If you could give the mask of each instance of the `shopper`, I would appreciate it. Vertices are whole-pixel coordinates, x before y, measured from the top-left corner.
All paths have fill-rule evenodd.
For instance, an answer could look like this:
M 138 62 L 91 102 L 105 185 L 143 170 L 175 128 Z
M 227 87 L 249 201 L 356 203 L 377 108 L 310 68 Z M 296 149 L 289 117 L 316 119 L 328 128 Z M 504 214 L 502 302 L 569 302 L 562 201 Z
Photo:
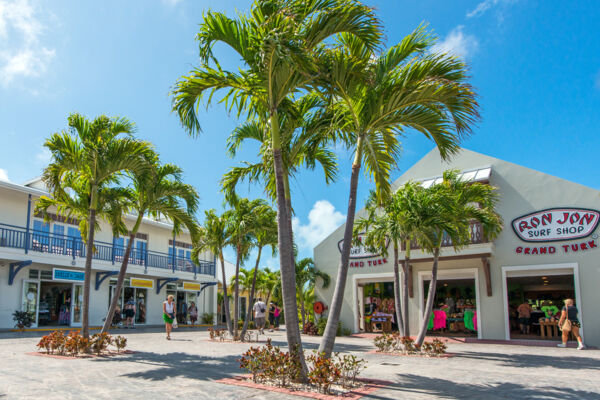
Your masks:
M 188 310 L 189 315 L 191 324 L 194 325 L 196 322 L 198 318 L 198 311 L 196 306 L 194 302 L 192 301 Z
M 526 300 L 517 308 L 518 318 L 519 322 L 522 335 L 523 334 L 530 334 L 530 320 L 532 308 Z
M 275 304 L 272 302 L 271 301 L 269 308 L 269 314 L 268 318 L 270 325 L 270 331 L 272 332 L 275 325 L 275 318 L 274 314 L 275 310 Z
M 133 298 L 130 298 L 126 304 L 125 307 L 125 313 L 126 319 L 125 324 L 125 328 L 128 328 L 135 329 L 134 325 L 133 325 L 136 312 L 136 304 Z
M 275 305 L 274 316 L 274 322 L 275 330 L 279 330 L 279 322 L 280 318 L 281 310 L 278 306 L 279 305 Z
M 171 340 L 170 334 L 172 330 L 172 325 L 174 321 L 175 317 L 175 310 L 174 295 L 168 295 L 167 300 L 163 304 L 163 319 L 165 323 L 166 333 L 167 334 L 166 339 Z
M 263 302 L 261 298 L 258 298 L 256 302 L 253 307 L 255 322 L 256 327 L 260 334 L 264 334 L 265 316 L 266 318 L 267 307 L 265 303 Z
M 578 319 L 578 309 L 575 307 L 572 299 L 567 299 L 564 301 L 565 305 L 563 308 L 558 325 L 562 332 L 562 343 L 557 347 L 566 348 L 570 331 L 579 343 L 577 349 L 581 350 L 585 348 L 579 332 L 581 325 Z

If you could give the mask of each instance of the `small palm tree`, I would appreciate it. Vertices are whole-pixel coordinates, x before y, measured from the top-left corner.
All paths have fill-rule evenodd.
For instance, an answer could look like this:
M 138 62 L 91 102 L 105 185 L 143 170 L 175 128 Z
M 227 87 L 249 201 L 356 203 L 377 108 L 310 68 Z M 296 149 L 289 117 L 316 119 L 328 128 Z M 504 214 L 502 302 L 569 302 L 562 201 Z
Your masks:
M 432 276 L 430 284 L 422 322 L 415 344 L 421 346 L 425 338 L 435 296 L 437 279 L 438 262 L 444 236 L 450 238 L 454 249 L 458 250 L 471 242 L 471 235 L 470 224 L 475 220 L 483 226 L 483 233 L 488 239 L 492 240 L 501 232 L 503 224 L 502 217 L 494 210 L 498 200 L 497 189 L 490 185 L 462 180 L 458 171 L 444 171 L 442 183 L 432 186 L 421 196 L 417 206 L 420 219 L 420 228 L 415 235 L 417 243 L 426 251 L 430 252 L 433 256 Z
M 130 137 L 135 128 L 133 123 L 124 118 L 110 118 L 102 115 L 91 121 L 79 114 L 71 114 L 68 119 L 69 130 L 54 134 L 43 144 L 52 154 L 52 162 L 44 169 L 43 179 L 56 203 L 68 207 L 72 204 L 71 193 L 78 197 L 78 203 L 84 202 L 87 213 L 86 217 L 88 230 L 84 237 L 86 244 L 85 275 L 83 293 L 82 334 L 85 338 L 89 337 L 89 309 L 91 270 L 95 229 L 97 222 L 97 213 L 101 208 L 100 193 L 114 184 L 123 173 L 141 171 L 146 168 L 146 160 L 154 155 L 149 144 Z M 86 192 L 80 192 L 83 187 Z
M 266 267 L 262 271 L 262 278 L 259 282 L 259 291 L 266 293 L 266 302 L 268 305 L 271 301 L 272 295 L 274 291 L 280 284 L 281 278 L 280 271 L 272 271 L 270 268 Z
M 194 216 L 197 208 L 199 196 L 194 188 L 190 185 L 184 184 L 181 179 L 182 169 L 172 164 L 159 165 L 158 160 L 152 160 L 147 168 L 137 173 L 131 173 L 131 188 L 127 190 L 127 195 L 123 197 L 123 201 L 113 205 L 111 214 L 117 225 L 122 221 L 125 212 L 136 216 L 135 223 L 128 233 L 129 237 L 118 276 L 115 291 L 105 321 L 102 332 L 108 331 L 111 325 L 113 315 L 119 300 L 129 260 L 132 247 L 144 217 L 149 216 L 155 219 L 165 217 L 173 223 L 173 234 L 179 234 L 183 226 L 188 229 L 193 241 L 196 237 L 199 229 Z
M 312 258 L 304 258 L 296 263 L 296 284 L 297 296 L 300 301 L 300 310 L 302 326 L 303 328 L 305 324 L 307 315 L 305 302 L 310 292 L 314 290 L 317 280 L 320 279 L 322 288 L 327 288 L 329 285 L 331 280 L 329 275 L 321 271 L 316 269 Z
M 478 106 L 475 93 L 467 81 L 467 69 L 465 64 L 454 56 L 427 52 L 432 43 L 432 38 L 423 27 L 419 28 L 379 56 L 355 37 L 341 34 L 339 46 L 325 55 L 322 68 L 325 72 L 324 85 L 329 85 L 331 97 L 330 103 L 339 132 L 339 137 L 354 153 L 350 182 L 350 191 L 340 264 L 326 327 L 319 350 L 329 357 L 333 351 L 347 277 L 356 206 L 356 197 L 360 170 L 364 164 L 367 174 L 374 180 L 379 203 L 390 195 L 390 171 L 394 168 L 400 152 L 399 136 L 409 129 L 419 132 L 435 142 L 443 160 L 457 152 L 460 139 L 471 131 L 471 126 L 478 117 Z
M 229 245 L 231 236 L 228 227 L 228 222 L 226 217 L 217 215 L 215 208 L 205 211 L 205 218 L 204 223 L 199 230 L 192 254 L 192 260 L 197 263 L 199 255 L 203 252 L 208 251 L 215 255 L 219 258 L 221 265 L 221 271 L 223 279 L 222 283 L 223 287 L 223 300 L 224 313 L 226 317 L 226 322 L 229 333 L 233 336 L 233 329 L 229 307 L 229 297 L 228 293 L 225 269 L 225 263 L 223 249 Z

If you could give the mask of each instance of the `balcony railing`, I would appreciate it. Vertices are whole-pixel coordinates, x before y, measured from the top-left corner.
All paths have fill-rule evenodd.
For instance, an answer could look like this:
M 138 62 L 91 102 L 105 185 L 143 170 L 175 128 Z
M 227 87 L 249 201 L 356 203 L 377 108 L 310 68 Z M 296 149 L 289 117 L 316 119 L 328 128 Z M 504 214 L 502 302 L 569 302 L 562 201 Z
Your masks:
M 30 229 L 28 233 L 25 228 L 6 224 L 0 224 L 0 247 L 13 248 L 42 253 L 69 256 L 74 259 L 86 257 L 86 246 L 81 238 L 59 235 L 48 232 L 43 232 Z M 211 261 L 201 261 L 197 264 L 193 263 L 190 259 L 176 255 L 132 248 L 129 257 L 129 264 L 153 268 L 168 269 L 215 276 L 215 263 Z M 126 248 L 120 245 L 98 241 L 94 241 L 94 252 L 92 259 L 99 260 L 120 264 L 123 260 Z
M 487 243 L 489 242 L 483 233 L 483 229 L 482 225 L 478 222 L 472 222 L 469 227 L 470 231 L 470 244 L 474 244 Z M 442 247 L 452 247 L 452 240 L 448 235 L 444 234 L 442 241 Z M 420 249 L 420 246 L 414 240 L 411 244 L 411 250 L 416 249 Z M 404 251 L 406 247 L 405 243 L 401 243 L 401 250 Z

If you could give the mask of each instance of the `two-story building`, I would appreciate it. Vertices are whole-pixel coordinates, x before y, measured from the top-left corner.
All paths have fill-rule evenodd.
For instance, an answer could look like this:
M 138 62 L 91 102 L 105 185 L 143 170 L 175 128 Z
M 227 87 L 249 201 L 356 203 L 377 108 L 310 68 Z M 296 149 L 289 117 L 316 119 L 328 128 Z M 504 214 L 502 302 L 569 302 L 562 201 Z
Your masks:
M 76 327 L 81 325 L 84 272 L 86 249 L 79 230 L 79 221 L 51 213 L 51 222 L 47 223 L 34 212 L 36 199 L 47 193 L 41 180 L 37 179 L 23 185 L 0 181 L 0 329 L 13 328 L 12 314 L 16 310 L 28 310 L 34 317 L 34 328 L 67 326 Z M 135 240 L 130 256 L 124 288 L 119 294 L 121 309 L 126 301 L 134 300 L 137 310 L 134 322 L 138 325 L 151 325 L 162 324 L 162 304 L 168 294 L 173 294 L 180 310 L 184 303 L 195 302 L 200 316 L 205 313 L 216 315 L 217 297 L 214 256 L 209 253 L 201 254 L 199 264 L 193 263 L 190 258 L 192 247 L 190 236 L 186 231 L 175 237 L 172 232 L 172 223 L 144 218 Z M 128 238 L 114 237 L 108 224 L 100 220 L 100 229 L 95 236 L 90 299 L 90 326 L 102 325 L 115 289 L 117 275 L 123 259 Z M 125 223 L 131 228 L 135 222 L 134 217 L 128 216 Z
M 440 259 L 434 313 L 430 334 L 463 335 L 486 339 L 557 339 L 555 313 L 562 309 L 564 299 L 573 298 L 578 309 L 584 338 L 588 345 L 600 346 L 600 312 L 596 311 L 600 303 L 600 244 L 598 226 L 600 215 L 600 191 L 475 152 L 463 150 L 449 162 L 442 161 L 437 150 L 433 149 L 392 184 L 395 190 L 409 180 L 420 182 L 425 188 L 439 182 L 444 171 L 450 169 L 460 170 L 466 180 L 488 183 L 497 188 L 500 198 L 497 209 L 504 221 L 504 230 L 493 242 L 484 237 L 481 227 L 474 223 L 471 227 L 471 245 L 455 252 L 451 242 L 445 240 Z M 368 331 L 373 327 L 368 317 L 375 308 L 393 315 L 393 252 L 390 246 L 387 256 L 369 253 L 364 247 L 352 247 L 349 272 L 341 315 L 342 324 L 355 332 Z M 422 321 L 432 269 L 432 256 L 414 246 L 408 268 L 409 315 L 410 333 L 416 334 Z M 344 229 L 342 225 L 314 249 L 315 266 L 335 279 L 340 259 L 340 252 Z M 516 318 L 516 307 L 526 301 L 534 308 L 529 321 L 529 334 L 523 334 Z M 330 304 L 335 284 L 325 289 L 316 284 L 316 295 L 326 306 Z M 362 209 L 357 214 L 357 219 L 366 216 Z M 404 258 L 404 248 L 399 255 L 400 263 Z

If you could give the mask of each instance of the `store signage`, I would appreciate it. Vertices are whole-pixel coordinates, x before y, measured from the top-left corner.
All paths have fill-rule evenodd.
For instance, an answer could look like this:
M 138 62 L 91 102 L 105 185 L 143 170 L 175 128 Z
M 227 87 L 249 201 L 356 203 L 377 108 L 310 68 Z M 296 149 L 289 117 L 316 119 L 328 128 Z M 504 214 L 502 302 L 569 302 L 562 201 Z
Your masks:
M 512 227 L 516 235 L 522 240 L 528 242 L 548 242 L 580 239 L 591 235 L 597 227 L 600 220 L 600 212 L 595 210 L 575 208 L 553 208 L 532 213 L 517 218 L 512 221 Z
M 189 291 L 200 291 L 201 287 L 200 288 L 200 283 L 194 282 L 183 282 L 183 289 Z
M 353 261 L 349 263 L 349 266 L 353 268 L 374 267 L 378 265 L 382 265 L 387 263 L 387 259 L 385 258 L 380 258 L 373 260 L 357 261 Z
M 150 279 L 135 278 L 131 278 L 130 281 L 130 287 L 139 288 L 148 288 L 152 289 L 154 286 L 154 281 Z
M 67 270 L 55 268 L 53 270 L 53 280 L 70 281 L 83 282 L 85 278 L 85 273 L 80 271 Z
M 562 245 L 552 246 L 535 246 L 531 247 L 519 246 L 515 249 L 516 254 L 531 255 L 536 255 L 555 254 L 558 252 L 565 254 L 579 253 L 598 248 L 600 244 L 595 240 L 588 240 L 577 243 L 574 243 Z
M 350 250 L 350 259 L 358 259 L 378 257 L 381 255 L 379 254 L 373 253 L 369 251 L 366 247 L 361 244 L 357 246 L 353 244 Z M 362 243 L 365 234 L 359 234 L 356 240 L 360 243 Z M 338 248 L 341 254 L 343 246 L 343 239 L 338 242 Z M 386 239 L 386 248 L 389 244 L 389 239 Z

